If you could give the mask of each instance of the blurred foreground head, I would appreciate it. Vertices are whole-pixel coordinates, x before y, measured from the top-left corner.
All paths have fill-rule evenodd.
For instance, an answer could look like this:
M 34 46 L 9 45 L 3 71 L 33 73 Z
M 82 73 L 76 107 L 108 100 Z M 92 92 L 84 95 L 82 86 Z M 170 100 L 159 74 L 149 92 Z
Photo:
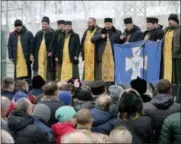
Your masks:
M 172 91 L 172 87 L 171 83 L 167 80 L 165 79 L 160 80 L 158 83 L 157 82 L 156 89 L 157 93 L 162 94 L 167 94 L 171 95 Z
M 1 143 L 4 144 L 14 144 L 14 141 L 12 137 L 7 131 L 3 130 L 1 130 Z

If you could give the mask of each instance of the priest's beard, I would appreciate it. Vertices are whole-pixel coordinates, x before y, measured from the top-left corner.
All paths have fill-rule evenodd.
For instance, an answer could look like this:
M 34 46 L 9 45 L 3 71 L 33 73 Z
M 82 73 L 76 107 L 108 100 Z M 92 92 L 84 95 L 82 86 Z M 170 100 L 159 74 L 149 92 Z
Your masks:
M 88 26 L 88 28 L 91 32 L 92 31 L 95 29 L 95 25 L 91 26 Z
M 71 30 L 67 30 L 65 31 L 66 35 L 68 35 L 73 31 Z

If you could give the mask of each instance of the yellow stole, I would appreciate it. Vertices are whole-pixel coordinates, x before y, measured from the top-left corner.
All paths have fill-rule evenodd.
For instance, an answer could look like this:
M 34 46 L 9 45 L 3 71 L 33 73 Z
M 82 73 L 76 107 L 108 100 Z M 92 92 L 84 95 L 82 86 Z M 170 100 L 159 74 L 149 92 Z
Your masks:
M 163 62 L 164 70 L 163 75 L 164 73 L 163 78 L 169 80 L 171 83 L 172 79 L 172 42 L 174 31 L 175 30 L 173 30 L 166 32 L 166 33 L 164 41 L 163 56 Z
M 63 59 L 61 73 L 61 80 L 67 80 L 71 78 L 72 78 L 72 74 L 73 68 L 72 64 L 70 60 L 69 51 L 69 45 L 70 35 L 69 35 L 67 36 L 66 37 L 64 42 L 63 53 Z
M 102 80 L 109 82 L 114 81 L 114 64 L 113 55 L 111 43 L 108 37 L 107 41 L 103 55 L 102 60 Z
M 85 76 L 85 80 L 92 81 L 94 80 L 94 70 L 95 54 L 95 45 L 91 42 L 91 38 L 93 37 L 96 30 L 96 29 L 92 32 L 89 30 L 87 31 L 85 40 L 84 45 L 84 64 Z
M 45 38 L 44 35 L 39 49 L 38 58 L 38 70 L 39 76 L 40 74 L 45 81 L 46 81 L 47 77 L 47 53 L 45 41 Z
M 17 53 L 16 68 L 16 76 L 17 78 L 24 77 L 28 76 L 28 73 L 26 60 L 25 60 L 23 51 L 21 42 L 20 37 L 19 35 L 18 38 L 17 49 Z

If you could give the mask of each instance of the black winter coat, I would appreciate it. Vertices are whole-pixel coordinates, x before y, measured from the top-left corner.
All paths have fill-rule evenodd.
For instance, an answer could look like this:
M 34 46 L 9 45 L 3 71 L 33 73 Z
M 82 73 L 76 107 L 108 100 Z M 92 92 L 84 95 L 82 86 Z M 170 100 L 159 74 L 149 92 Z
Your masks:
M 174 102 L 174 101 L 173 97 L 165 94 L 161 94 L 159 95 L 158 95 L 151 100 L 151 102 L 145 103 L 144 104 L 144 110 L 143 110 L 145 115 L 151 117 L 153 119 L 153 123 L 155 131 L 155 140 L 157 141 L 159 139 L 160 133 L 161 128 L 164 121 L 164 120 L 167 116 L 180 111 L 180 105 Z
M 76 57 L 74 56 L 79 57 L 80 49 L 80 39 L 78 34 L 73 31 L 72 30 L 69 42 L 69 51 L 70 61 L 75 64 L 78 64 L 78 60 L 75 60 L 74 57 Z M 60 38 L 58 42 L 58 46 L 56 48 L 56 53 L 55 53 L 57 58 L 59 59 L 59 63 L 62 63 L 63 57 L 63 51 L 65 39 L 65 33 L 63 33 L 60 37 Z
M 143 35 L 144 38 L 149 32 L 150 34 L 149 39 L 147 40 L 155 41 L 164 39 L 163 38 L 164 33 L 162 28 L 160 27 L 157 28 L 150 32 L 149 31 L 145 31 Z
M 28 31 L 25 26 L 22 27 L 21 36 L 21 40 L 22 48 L 24 56 L 25 59 L 27 63 L 30 63 L 30 55 L 32 51 L 33 45 L 33 40 L 34 38 L 32 32 Z M 13 64 L 16 64 L 17 49 L 18 35 L 16 31 L 12 32 L 11 32 L 9 37 L 8 44 L 8 51 L 9 59 L 13 59 L 15 63 Z
M 143 34 L 141 30 L 138 26 L 134 25 L 133 24 L 133 29 L 131 31 L 127 31 L 126 28 L 123 34 L 126 38 L 122 40 L 121 39 L 121 43 L 125 43 L 128 35 L 130 35 L 129 39 L 128 40 L 129 43 L 143 40 Z
M 82 56 L 82 60 L 84 60 L 84 44 L 86 36 L 86 32 L 87 34 L 88 28 L 84 33 L 82 38 L 81 41 L 81 50 Z M 101 28 L 97 26 L 96 28 L 97 28 L 94 34 L 94 36 L 95 36 L 101 33 L 102 28 Z M 98 54 L 98 46 L 99 45 L 95 44 L 95 60 L 97 60 Z
M 23 112 L 14 111 L 9 115 L 8 120 L 8 127 L 15 141 L 15 144 L 49 144 L 48 140 L 47 139 L 46 134 L 37 127 L 34 123 L 34 118 L 32 116 L 28 115 Z
M 114 124 L 116 125 L 114 127 L 122 126 L 122 125 L 128 128 L 128 129 L 131 133 L 133 137 L 133 144 L 139 144 L 152 143 L 153 139 L 153 124 L 152 119 L 146 116 L 142 116 L 134 120 L 131 119 L 127 121 L 119 120 L 115 120 Z
M 113 44 L 122 42 L 120 41 L 120 37 L 122 34 L 123 33 L 119 30 L 118 30 L 113 26 L 112 30 L 108 32 L 105 28 L 104 28 L 91 39 L 92 43 L 96 44 L 97 45 L 98 53 L 97 61 L 100 62 L 102 61 L 102 57 L 104 52 L 107 40 L 107 38 L 103 39 L 102 39 L 101 35 L 104 34 L 109 34 L 109 38 L 111 42 L 112 46 L 113 55 L 114 55 L 113 46 Z
M 37 32 L 35 36 L 33 46 L 35 47 L 32 50 L 32 52 L 34 56 L 34 61 L 33 70 L 37 71 L 38 69 L 38 58 L 39 50 L 43 37 L 43 30 L 39 30 L 41 31 Z M 47 53 L 50 52 L 54 53 L 55 52 L 56 42 L 55 37 L 55 33 L 53 29 L 51 27 L 45 34 L 45 42 L 47 50 Z M 47 57 L 48 63 L 48 68 L 49 72 L 52 72 L 53 68 L 53 58 L 51 57 Z

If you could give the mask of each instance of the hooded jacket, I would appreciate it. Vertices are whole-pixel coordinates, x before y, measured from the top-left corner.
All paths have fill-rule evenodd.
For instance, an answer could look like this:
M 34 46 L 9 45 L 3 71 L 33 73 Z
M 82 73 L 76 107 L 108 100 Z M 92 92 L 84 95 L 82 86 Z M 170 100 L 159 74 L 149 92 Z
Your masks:
M 172 114 L 180 111 L 180 105 L 174 102 L 174 101 L 173 97 L 167 94 L 160 94 L 158 95 L 151 100 L 153 101 L 146 103 L 144 103 L 144 107 L 143 112 L 144 110 L 145 115 L 151 117 L 153 119 L 153 123 L 155 131 L 155 140 L 157 140 L 159 139 L 161 127 L 163 123 L 165 118 L 170 115 Z
M 56 144 L 60 144 L 60 143 L 62 136 L 65 136 L 63 135 L 68 134 L 75 131 L 75 130 L 74 126 L 70 123 L 69 122 L 65 122 L 63 123 L 59 123 L 52 125 L 52 129 L 56 137 Z
M 32 116 L 28 115 L 27 114 L 23 112 L 14 111 L 9 115 L 8 120 L 8 127 L 15 141 L 15 144 L 49 144 L 48 140 L 47 139 L 46 134 L 41 131 L 34 123 L 34 118 Z

